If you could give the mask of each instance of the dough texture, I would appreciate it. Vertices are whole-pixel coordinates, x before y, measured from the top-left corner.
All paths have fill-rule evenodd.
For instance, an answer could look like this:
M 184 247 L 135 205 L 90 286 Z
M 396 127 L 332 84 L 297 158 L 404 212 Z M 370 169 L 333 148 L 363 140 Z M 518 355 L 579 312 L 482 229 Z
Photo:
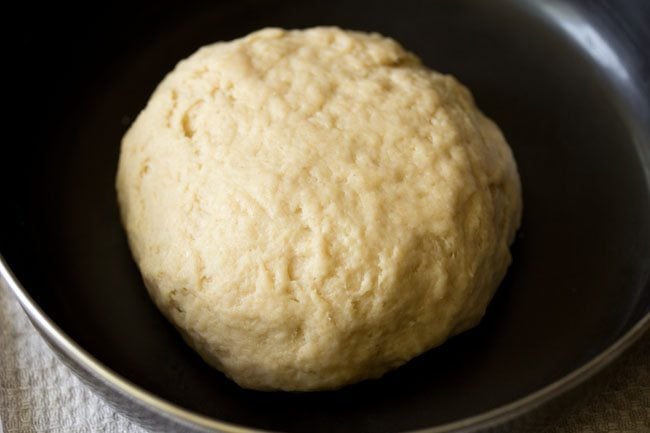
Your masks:
M 509 248 L 519 224 L 522 206 L 519 179 L 511 151 L 496 125 L 478 110 L 469 91 L 453 78 L 430 70 L 393 40 L 377 35 L 325 27 L 292 31 L 264 29 L 237 40 L 202 47 L 165 77 L 123 139 L 117 177 L 118 200 L 133 254 L 153 301 L 205 360 L 244 387 L 265 390 L 309 390 L 332 389 L 382 374 L 478 323 L 511 262 Z

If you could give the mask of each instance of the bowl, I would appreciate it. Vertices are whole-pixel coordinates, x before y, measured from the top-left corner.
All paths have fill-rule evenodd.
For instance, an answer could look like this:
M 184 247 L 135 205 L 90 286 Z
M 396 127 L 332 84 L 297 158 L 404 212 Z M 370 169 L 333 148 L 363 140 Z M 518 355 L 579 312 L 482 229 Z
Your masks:
M 13 117 L 6 128 L 2 176 L 3 199 L 0 273 L 46 341 L 81 378 L 128 416 L 157 431 L 224 432 L 276 431 L 297 432 L 390 432 L 419 430 L 431 433 L 516 428 L 572 397 L 570 391 L 608 364 L 645 331 L 650 325 L 650 57 L 649 6 L 643 1 L 468 1 L 246 1 L 240 2 L 99 2 L 89 6 L 47 5 L 35 14 L 25 5 L 13 13 L 24 25 L 15 31 L 9 99 Z M 386 34 L 418 54 L 430 68 L 455 75 L 472 90 L 480 108 L 500 125 L 516 156 L 523 186 L 525 216 L 513 250 L 513 262 L 482 323 L 379 379 L 328 392 L 306 393 L 256 392 L 242 389 L 200 360 L 151 303 L 131 256 L 119 220 L 114 183 L 120 140 L 159 82 L 175 63 L 209 42 L 233 39 L 265 26 L 300 27 L 331 25 Z

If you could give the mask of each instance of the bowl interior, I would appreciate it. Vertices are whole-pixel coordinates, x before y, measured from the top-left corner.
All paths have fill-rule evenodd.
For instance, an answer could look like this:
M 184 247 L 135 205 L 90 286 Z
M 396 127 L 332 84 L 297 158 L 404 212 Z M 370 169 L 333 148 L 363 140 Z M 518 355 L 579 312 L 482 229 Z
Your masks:
M 571 31 L 587 22 L 606 49 L 612 44 L 585 12 L 567 2 L 545 2 L 545 7 L 521 1 L 478 2 L 465 0 L 356 2 L 328 1 L 175 2 L 105 3 L 82 20 L 59 4 L 30 21 L 16 39 L 17 77 L 11 92 L 18 118 L 11 128 L 12 144 L 5 145 L 2 253 L 26 289 L 63 330 L 102 363 L 135 384 L 182 407 L 224 421 L 271 430 L 325 432 L 398 431 L 433 426 L 476 414 L 516 400 L 571 372 L 615 341 L 648 311 L 648 274 L 650 270 L 650 205 L 647 180 L 648 128 L 641 120 L 650 110 L 634 96 L 637 77 L 627 69 L 624 53 L 607 64 Z M 500 125 L 518 161 L 524 192 L 524 219 L 513 253 L 513 264 L 480 326 L 453 339 L 382 378 L 332 392 L 301 394 L 244 391 L 201 361 L 151 303 L 130 254 L 117 214 L 114 179 L 121 138 L 155 87 L 176 62 L 209 42 L 231 39 L 265 26 L 300 27 L 329 25 L 380 32 L 396 39 L 434 69 L 455 75 L 473 91 L 479 107 Z

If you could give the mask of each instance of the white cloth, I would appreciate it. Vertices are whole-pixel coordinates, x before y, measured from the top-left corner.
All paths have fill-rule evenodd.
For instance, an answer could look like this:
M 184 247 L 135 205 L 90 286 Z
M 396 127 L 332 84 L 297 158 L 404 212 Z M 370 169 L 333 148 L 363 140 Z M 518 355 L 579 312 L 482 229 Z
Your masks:
M 4 286 L 0 283 L 0 433 L 20 433 L 146 433 L 146 431 L 127 420 L 98 398 L 69 371 L 52 353 L 34 329 L 17 302 Z M 596 392 L 564 416 L 539 430 L 540 433 L 650 433 L 650 333 L 626 355 L 591 384 Z

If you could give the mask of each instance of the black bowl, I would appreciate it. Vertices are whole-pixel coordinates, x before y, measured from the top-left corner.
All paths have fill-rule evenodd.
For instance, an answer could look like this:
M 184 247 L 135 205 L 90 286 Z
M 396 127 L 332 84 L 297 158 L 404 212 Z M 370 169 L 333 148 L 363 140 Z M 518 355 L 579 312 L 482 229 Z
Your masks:
M 3 198 L 1 249 L 4 259 L 0 271 L 42 334 L 74 370 L 127 414 L 156 429 L 200 431 L 257 429 L 320 432 L 389 432 L 428 428 L 430 432 L 479 429 L 502 424 L 549 401 L 601 369 L 650 324 L 650 31 L 650 8 L 646 1 L 450 1 L 349 2 L 332 0 L 315 2 L 293 1 L 102 3 L 91 10 L 68 9 L 56 2 L 35 14 L 25 6 L 10 15 L 21 23 L 8 53 L 14 74 L 7 92 L 14 117 L 6 124 L 2 174 Z M 264 26 L 303 27 L 314 25 L 338 25 L 346 28 L 377 31 L 396 38 L 433 68 L 456 76 L 472 89 L 480 107 L 502 127 L 518 161 L 524 192 L 524 221 L 513 249 L 513 264 L 480 326 L 423 355 L 385 377 L 328 393 L 263 393 L 243 390 L 201 361 L 150 302 L 131 256 L 118 218 L 114 182 L 120 139 L 159 81 L 181 59 L 206 43 L 234 38 Z

